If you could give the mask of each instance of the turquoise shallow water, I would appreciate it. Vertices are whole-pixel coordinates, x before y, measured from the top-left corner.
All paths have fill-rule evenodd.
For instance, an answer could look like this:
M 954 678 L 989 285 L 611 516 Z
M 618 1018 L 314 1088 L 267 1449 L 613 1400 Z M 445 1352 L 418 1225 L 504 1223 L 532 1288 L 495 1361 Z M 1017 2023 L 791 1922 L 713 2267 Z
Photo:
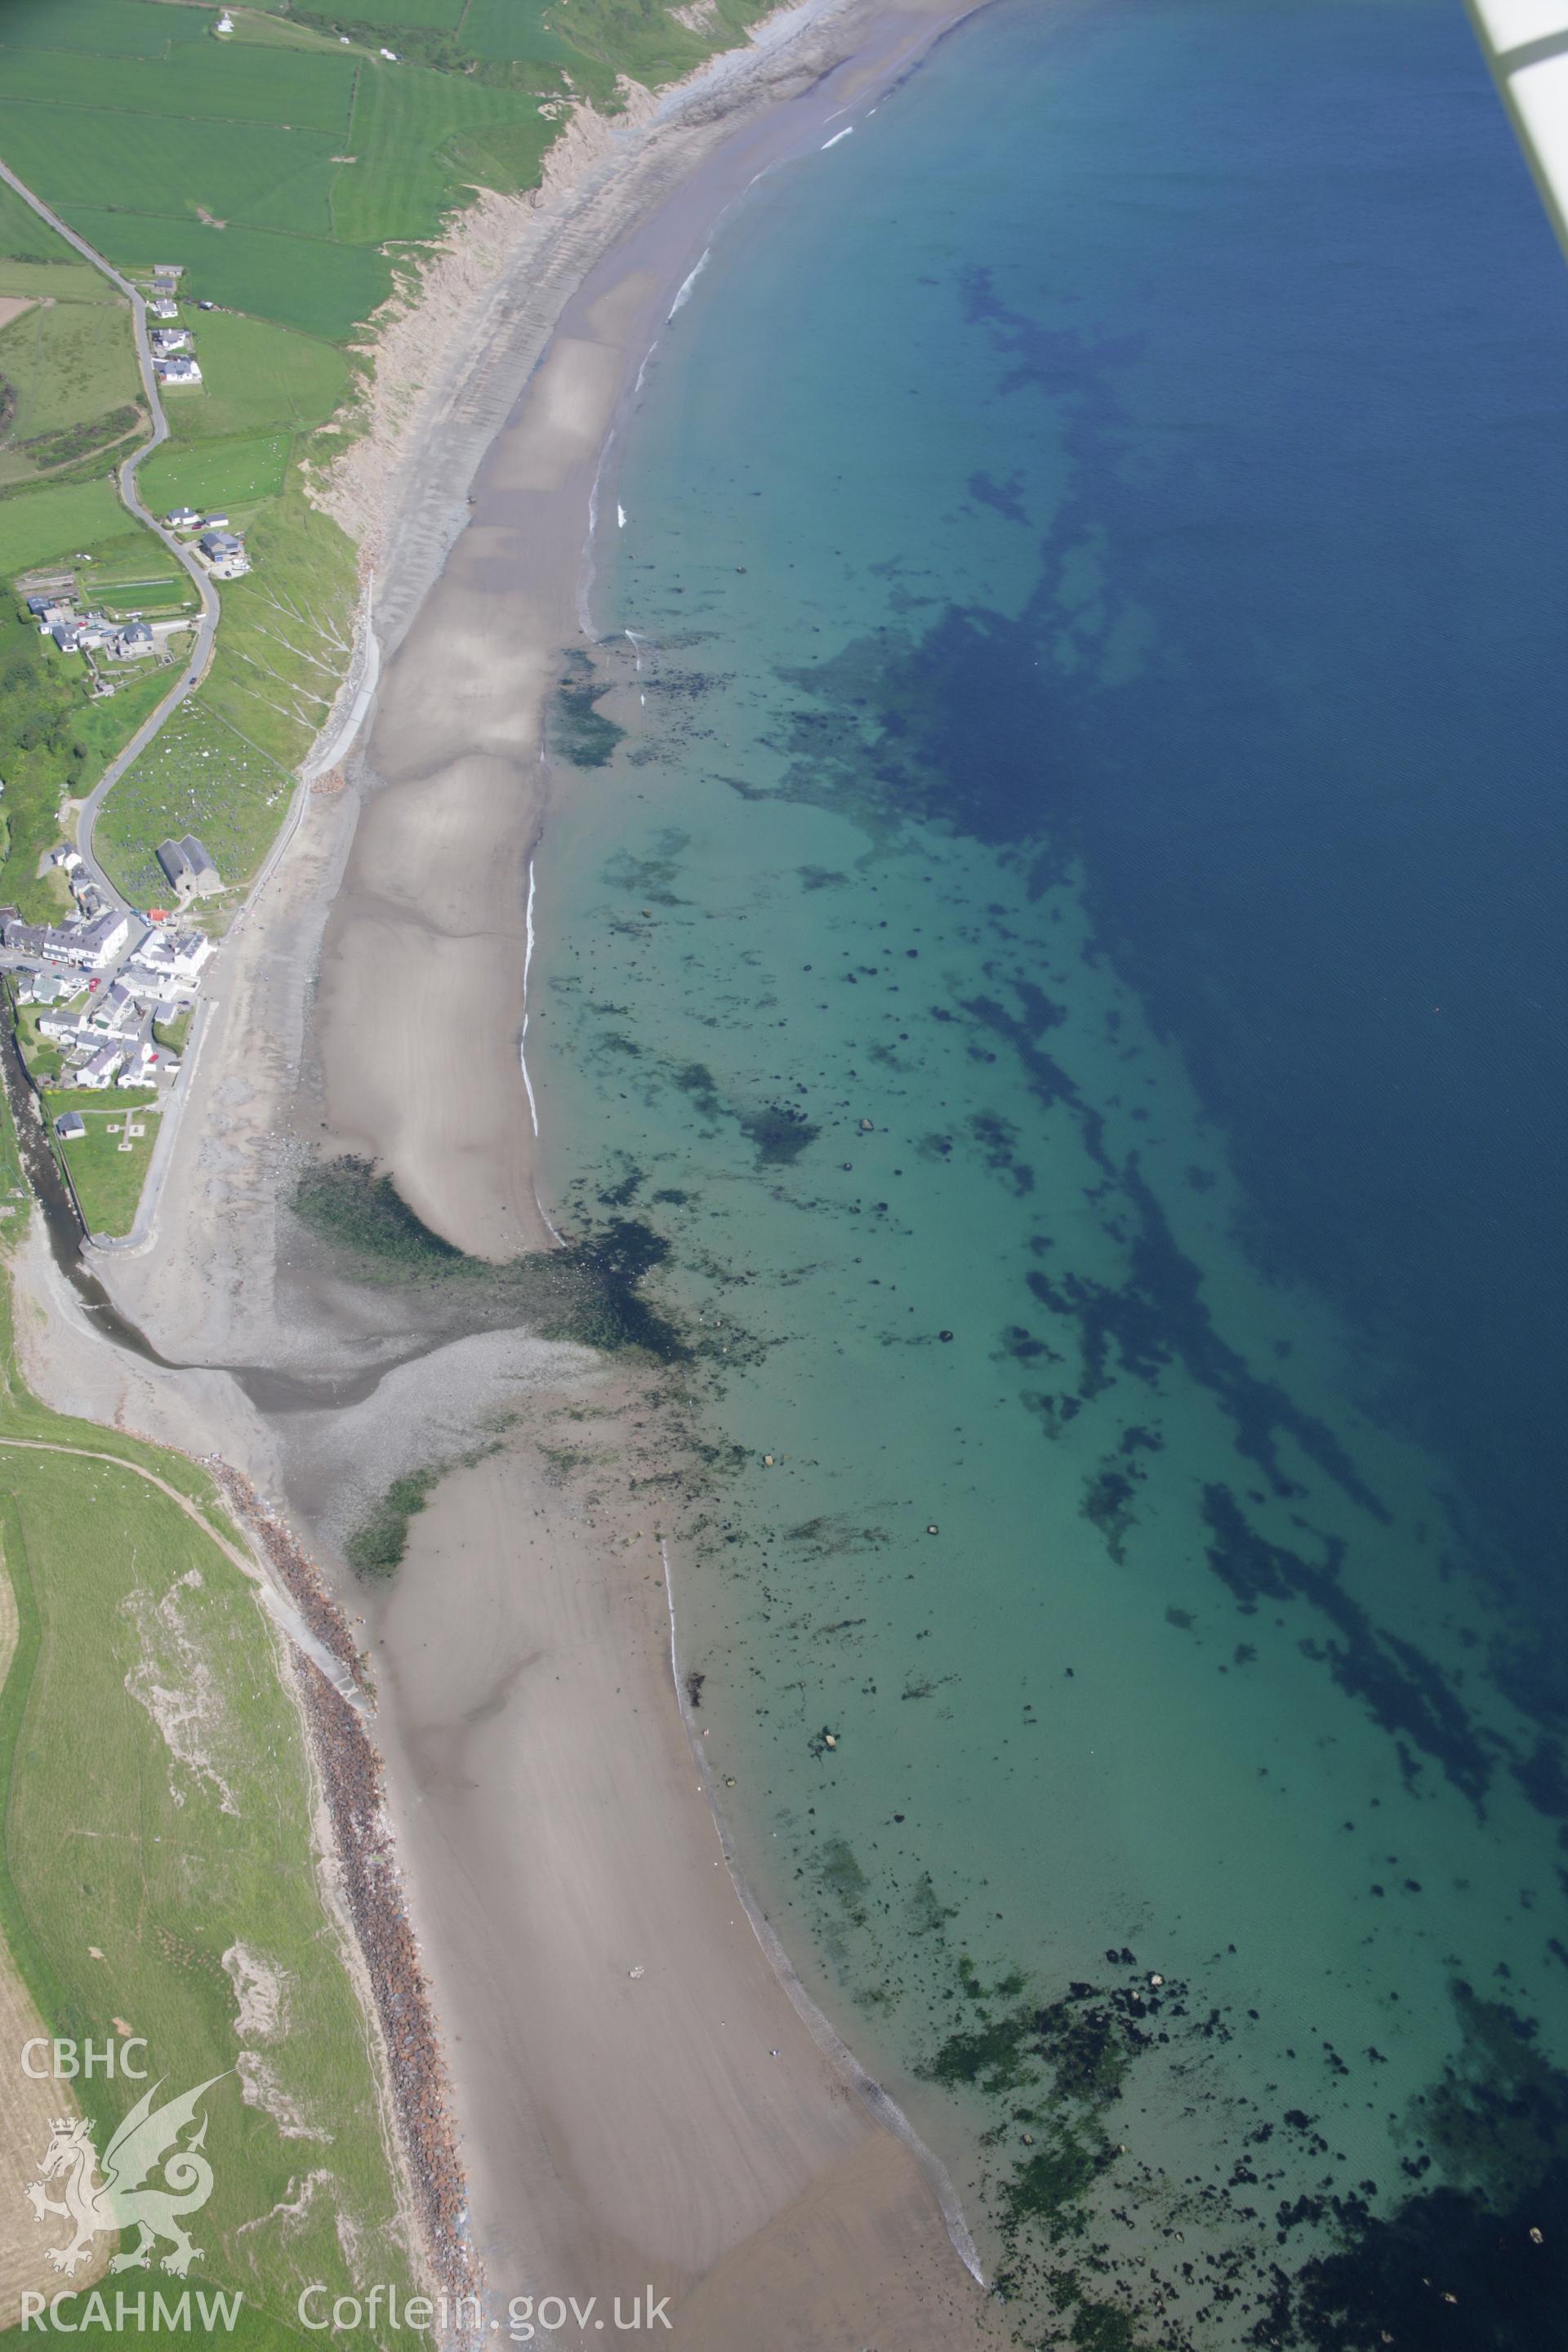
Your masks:
M 670 1246 L 651 1288 L 689 1328 L 704 1471 L 677 1535 L 683 1646 L 748 1866 L 813 1990 L 947 2160 L 1022 2326 L 1097 2344 L 1555 2343 L 1568 2093 L 1568 1792 L 1559 1416 L 1563 1393 L 1561 803 L 1568 283 L 1460 12 L 1431 0 L 1142 0 L 1047 10 L 1016 2 L 979 17 L 837 148 L 772 176 L 729 221 L 650 365 L 614 487 L 626 520 L 600 545 L 601 677 L 626 737 L 563 794 L 542 855 L 531 1046 L 552 1202 L 563 1223 L 641 1220 Z

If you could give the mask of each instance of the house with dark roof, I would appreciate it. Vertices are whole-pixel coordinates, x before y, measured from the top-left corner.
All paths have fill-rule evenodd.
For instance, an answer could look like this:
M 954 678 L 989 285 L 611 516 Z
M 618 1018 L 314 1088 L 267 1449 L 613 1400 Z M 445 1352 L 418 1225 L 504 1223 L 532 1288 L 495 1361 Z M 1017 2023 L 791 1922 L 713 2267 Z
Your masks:
M 197 542 L 197 551 L 216 579 L 228 579 L 241 576 L 251 569 L 242 536 L 220 528 L 205 528 Z

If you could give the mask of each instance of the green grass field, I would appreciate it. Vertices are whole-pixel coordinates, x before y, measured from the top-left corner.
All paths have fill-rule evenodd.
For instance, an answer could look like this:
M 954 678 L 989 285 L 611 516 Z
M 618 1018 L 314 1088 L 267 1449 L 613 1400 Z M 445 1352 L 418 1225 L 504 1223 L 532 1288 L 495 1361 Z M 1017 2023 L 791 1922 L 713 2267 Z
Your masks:
M 89 552 L 89 562 L 79 568 L 83 588 L 95 603 L 102 596 L 157 583 L 181 584 L 181 593 L 195 597 L 190 583 L 161 542 L 142 528 L 124 529 L 113 539 L 97 543 Z M 121 511 L 121 525 L 130 520 Z
M 187 268 L 190 293 L 334 341 L 346 341 L 389 291 L 393 278 L 387 260 L 374 249 L 303 239 L 234 224 L 223 231 L 163 212 L 127 213 L 73 204 L 68 213 L 73 227 L 123 268 L 149 266 L 161 259 L 182 260 Z
M 75 224 L 76 208 L 150 209 L 196 222 L 203 209 L 219 221 L 325 236 L 327 229 L 326 193 L 340 134 L 269 123 L 229 122 L 12 100 L 7 84 L 0 83 L 0 153 L 37 193 Z
M 215 2188 L 193 2233 L 204 2252 L 190 2284 L 244 2292 L 247 2314 L 232 2336 L 192 2324 L 186 2344 L 298 2345 L 297 2296 L 311 2280 L 351 2290 L 342 2243 L 353 2245 L 357 2277 L 408 2283 L 366 2030 L 312 1868 L 312 1794 L 297 1717 L 280 1682 L 274 1640 L 249 1581 L 216 1538 L 236 1539 L 205 1475 L 185 1458 L 48 1411 L 24 1386 L 14 1364 L 7 1284 L 0 1306 L 0 1554 L 16 1600 L 20 1634 L 0 1703 L 0 1923 L 10 1953 L 51 2032 L 102 2042 L 121 2018 L 148 2039 L 147 2066 L 175 2094 L 212 2077 L 205 2145 Z M 75 2087 L 102 2144 L 131 2102 L 130 2087 L 96 2078 Z M 240 2027 L 237 1988 L 247 1976 L 281 1992 L 277 2023 Z M 17 1173 L 9 1135 L 0 1157 L 0 1186 L 16 1201 Z M 112 2327 L 89 2330 L 95 2344 L 142 2340 Z M 194 1519 L 142 1470 L 195 1504 Z M 346 2333 L 332 2341 L 365 2347 L 369 2335 Z
M 284 769 L 246 740 L 214 711 L 205 694 L 184 703 L 106 799 L 94 836 L 102 863 L 132 903 L 143 907 L 163 903 L 167 887 L 153 856 L 159 840 L 195 830 L 208 846 L 226 888 L 242 884 L 255 869 L 283 818 L 291 790 L 291 780 Z
M 431 27 L 447 30 L 455 29 L 464 16 L 465 0 L 350 0 L 343 17 L 345 28 L 351 25 L 380 28 L 390 34 L 399 28 Z
M 0 500 L 0 579 L 8 583 L 16 572 L 68 555 L 115 534 L 127 519 L 113 485 L 106 478 L 32 490 Z
M 280 494 L 292 443 L 287 432 L 258 437 L 166 446 L 138 471 L 141 493 L 155 512 L 163 513 L 184 503 L 206 512 L 219 508 L 233 510 Z
M 56 259 L 53 256 L 71 250 L 58 240 L 52 240 L 54 252 L 32 257 L 0 257 L 0 295 L 18 295 L 29 298 L 96 302 L 114 299 L 101 274 L 86 262 Z M 11 193 L 0 183 L 0 197 Z
M 9 261 L 29 257 L 52 262 L 69 250 L 9 186 L 0 183 L 0 253 Z
M 234 31 L 227 38 L 229 46 L 257 46 L 270 48 L 284 47 L 329 54 L 339 59 L 355 54 L 354 45 L 346 53 L 335 37 L 310 25 L 296 23 L 288 17 L 260 11 L 279 5 L 279 0 L 260 0 L 258 9 L 246 9 L 233 17 Z
M 328 132 L 338 142 L 347 126 L 356 68 L 341 51 L 317 58 L 279 48 L 239 58 L 215 41 L 180 47 L 165 62 L 77 55 L 63 84 L 58 58 L 41 50 L 5 56 L 4 88 L 8 100 L 225 122 L 268 122 Z M 0 8 L 0 38 L 9 9 Z
M 195 317 L 195 345 L 205 376 L 202 398 L 169 408 L 171 425 L 177 439 L 210 438 L 269 430 L 279 426 L 303 432 L 325 422 L 341 404 L 352 379 L 348 362 L 332 342 L 258 319 L 220 311 Z
M 99 1098 L 72 1089 L 48 1091 L 44 1101 L 50 1120 L 65 1109 L 81 1114 L 89 1132 L 78 1140 L 56 1143 L 55 1149 L 68 1171 L 84 1219 L 91 1234 L 120 1237 L 131 1232 L 159 1126 L 160 1113 L 145 1108 L 152 1097 L 143 1089 L 111 1089 Z M 126 1137 L 129 1127 L 141 1127 L 141 1135 Z
M 15 412 L 3 437 L 5 443 L 22 442 L 140 399 L 142 387 L 130 331 L 128 306 L 121 299 L 41 303 L 0 330 L 0 375 L 15 397 Z
M 206 38 L 209 20 L 203 13 L 153 5 L 149 0 L 6 0 L 0 20 L 0 58 L 34 48 L 128 58 L 164 58 L 184 45 Z
M 497 88 L 410 65 L 367 67 L 360 73 L 348 142 L 357 163 L 340 170 L 332 193 L 332 222 L 335 236 L 350 243 L 428 237 L 444 212 L 458 197 L 475 141 L 499 131 L 525 135 L 518 170 L 510 170 L 499 184 L 509 188 L 530 184 L 557 127 L 538 115 L 538 100 L 530 92 Z
M 574 61 L 574 52 L 560 34 L 543 22 L 551 0 L 469 0 L 461 21 L 462 45 L 485 59 L 528 59 L 570 67 Z

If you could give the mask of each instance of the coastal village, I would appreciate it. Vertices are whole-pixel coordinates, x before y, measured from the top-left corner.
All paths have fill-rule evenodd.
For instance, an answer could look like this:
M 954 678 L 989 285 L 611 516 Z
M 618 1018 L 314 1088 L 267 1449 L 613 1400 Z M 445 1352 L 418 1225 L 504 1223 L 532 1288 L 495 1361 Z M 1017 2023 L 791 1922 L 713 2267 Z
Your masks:
M 98 1223 L 73 1171 L 70 1147 L 112 1147 L 116 1156 L 132 1160 L 131 1192 L 138 1195 L 151 1146 L 150 1124 L 166 1107 L 182 1066 L 181 1056 L 202 974 L 216 952 L 214 940 L 188 917 L 192 906 L 223 888 L 214 862 L 198 837 L 163 841 L 156 854 L 173 905 L 142 914 L 109 902 L 77 849 L 63 843 L 51 853 L 50 865 L 70 888 L 77 912 L 56 925 L 29 924 L 13 908 L 0 908 L 0 962 L 12 999 L 18 1051 L 42 1099 L 54 1142 L 86 1224 Z M 119 1117 L 94 1126 L 90 1100 L 118 1094 L 125 1098 Z
M 9 994 L 18 1054 L 41 1103 L 50 1142 L 87 1229 L 122 1232 L 133 1220 L 162 1114 L 170 1104 L 202 977 L 216 952 L 216 941 L 195 911 L 225 888 L 212 855 L 195 832 L 163 839 L 154 852 L 169 903 L 141 912 L 124 904 L 94 860 L 68 836 L 75 823 L 68 801 L 59 814 L 64 837 L 40 859 L 39 873 L 64 902 L 58 921 L 25 920 L 19 907 L 0 907 L 0 981 Z M 181 654 L 176 640 L 198 625 L 195 613 L 105 609 L 86 589 L 79 565 L 58 565 L 15 579 L 19 615 L 60 656 L 81 656 L 88 700 L 112 697 L 132 664 L 174 665 Z M 164 392 L 198 388 L 205 383 L 191 329 L 180 323 L 180 265 L 159 264 L 144 298 L 153 373 Z M 181 504 L 161 516 L 163 532 L 216 583 L 238 580 L 252 569 L 243 533 L 232 528 L 229 513 Z M 107 1184 L 95 1176 L 110 1150 L 121 1166 Z

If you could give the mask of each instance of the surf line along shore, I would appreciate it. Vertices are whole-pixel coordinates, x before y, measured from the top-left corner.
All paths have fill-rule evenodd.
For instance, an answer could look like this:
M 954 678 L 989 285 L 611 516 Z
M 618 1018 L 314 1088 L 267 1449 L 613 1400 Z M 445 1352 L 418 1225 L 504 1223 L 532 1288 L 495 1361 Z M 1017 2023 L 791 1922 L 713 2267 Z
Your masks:
M 528 1425 L 564 1393 L 617 1458 L 650 1445 L 645 1399 L 585 1349 L 543 1343 L 492 1317 L 478 1330 L 405 1287 L 356 1286 L 315 1251 L 285 1205 L 308 1157 L 353 1150 L 377 1161 L 436 1234 L 498 1265 L 550 1241 L 533 1192 L 531 1122 L 518 1063 L 528 862 L 548 804 L 542 713 L 563 649 L 575 640 L 589 500 L 606 438 L 646 353 L 727 205 L 772 164 L 828 146 L 968 8 L 823 11 L 751 92 L 639 133 L 555 253 L 556 286 L 522 324 L 549 345 L 483 464 L 464 428 L 527 347 L 486 348 L 413 452 L 376 566 L 384 665 L 345 792 L 315 798 L 224 966 L 222 990 L 149 1246 L 102 1267 L 117 1305 L 181 1371 L 128 1355 L 89 1331 L 37 1234 L 24 1254 L 26 1369 L 49 1401 L 233 1463 L 330 1565 L 370 1506 L 409 1467 L 447 1463 L 389 1591 L 338 1584 L 374 1666 L 387 1804 L 453 2079 L 473 2238 L 500 2322 L 512 2294 L 668 2296 L 678 2341 L 717 2352 L 891 2339 L 908 2349 L 1004 2339 L 998 2316 L 954 2252 L 935 2173 L 790 1999 L 731 1883 L 674 1689 L 658 1532 L 644 1511 L 550 1479 Z M 427 519 L 465 500 L 471 519 L 447 547 Z M 475 1436 L 521 1418 L 481 1459 Z

